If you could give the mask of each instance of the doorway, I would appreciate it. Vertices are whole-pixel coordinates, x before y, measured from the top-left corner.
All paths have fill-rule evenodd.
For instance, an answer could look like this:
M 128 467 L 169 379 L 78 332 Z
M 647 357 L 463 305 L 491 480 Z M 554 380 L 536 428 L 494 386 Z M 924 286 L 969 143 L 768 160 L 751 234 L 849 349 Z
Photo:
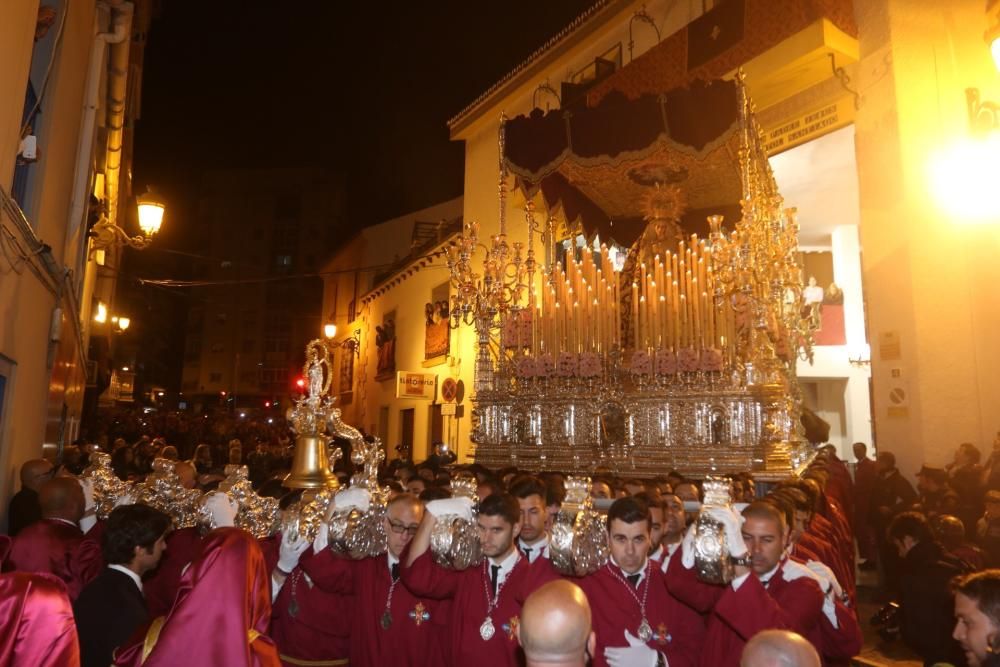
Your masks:
M 401 423 L 400 424 L 400 443 L 405 454 L 405 456 L 412 459 L 413 454 L 414 436 L 415 408 L 400 410 Z

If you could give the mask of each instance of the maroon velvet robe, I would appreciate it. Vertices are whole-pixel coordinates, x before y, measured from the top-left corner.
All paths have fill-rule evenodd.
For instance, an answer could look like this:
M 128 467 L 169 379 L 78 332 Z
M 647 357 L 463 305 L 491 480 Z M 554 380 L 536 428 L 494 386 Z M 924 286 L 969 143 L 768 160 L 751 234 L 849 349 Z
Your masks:
M 805 532 L 799 537 L 798 544 L 817 555 L 816 559 L 828 566 L 833 572 L 841 585 L 850 595 L 854 595 L 853 578 L 849 573 L 837 550 L 828 543 L 809 532 Z
M 697 579 L 694 569 L 685 568 L 679 561 L 669 568 L 666 577 L 668 589 L 679 599 L 697 611 L 708 614 L 706 632 L 698 665 L 705 667 L 739 667 L 743 647 L 752 636 L 765 629 L 788 629 L 803 635 L 820 650 L 822 642 L 818 625 L 822 618 L 823 594 L 814 578 L 805 577 L 786 582 L 782 575 L 784 563 L 775 570 L 766 589 L 755 574 L 750 575 L 736 591 L 728 584 L 721 586 L 706 584 Z
M 151 617 L 164 616 L 170 609 L 176 596 L 183 568 L 196 558 L 200 549 L 201 537 L 198 528 L 183 528 L 171 532 L 166 539 L 167 547 L 156 570 L 143 581 L 143 591 L 146 598 Z
M 487 642 L 480 636 L 480 627 L 487 617 L 487 594 L 489 583 L 483 564 L 458 572 L 444 569 L 433 562 L 431 555 L 428 551 L 421 555 L 410 567 L 402 567 L 402 582 L 417 597 L 452 601 L 449 622 L 450 632 L 449 664 L 459 667 L 516 667 L 521 664 L 516 630 L 523 602 L 536 588 L 558 577 L 547 559 L 539 559 L 532 565 L 522 556 L 516 563 L 502 587 L 498 604 L 489 615 L 493 622 L 495 633 Z M 404 552 L 402 559 L 406 560 L 408 552 Z
M 655 634 L 647 645 L 665 656 L 670 667 L 693 667 L 697 664 L 705 628 L 700 615 L 673 597 L 668 591 L 659 564 L 650 561 L 651 565 L 646 571 L 648 582 L 645 578 L 633 592 L 641 600 L 645 586 L 650 586 L 646 596 L 646 618 Z M 636 637 L 642 620 L 640 605 L 625 587 L 630 585 L 616 578 L 609 568 L 617 568 L 611 563 L 584 578 L 567 578 L 582 587 L 588 598 L 592 612 L 592 626 L 596 636 L 596 648 L 592 664 L 596 667 L 607 667 L 604 648 L 628 646 L 623 632 L 627 630 Z
M 355 561 L 338 557 L 328 549 L 314 556 L 311 550 L 304 554 L 299 566 L 321 587 L 347 591 L 353 596 L 351 603 L 350 662 L 353 667 L 378 667 L 389 664 L 412 667 L 443 665 L 450 620 L 450 601 L 415 597 L 400 579 L 393 588 L 390 611 L 392 619 L 390 628 L 383 628 L 381 624 L 391 583 L 391 575 L 386 554 Z
M 325 571 L 321 565 L 311 570 L 312 552 L 311 547 L 303 555 L 298 566 L 287 578 L 273 604 L 270 633 L 278 648 L 284 665 L 294 665 L 289 660 L 334 664 L 338 661 L 345 661 L 349 658 L 352 616 L 355 612 L 349 577 L 337 577 L 334 572 Z M 323 579 L 324 587 L 318 584 L 313 576 Z
M 80 661 L 77 632 L 72 609 L 65 586 L 62 581 L 48 575 L 16 572 L 0 575 L 0 667 L 79 667 Z
M 52 574 L 66 583 L 70 597 L 74 601 L 84 586 L 92 580 L 103 568 L 104 564 L 99 543 L 93 539 L 84 535 L 78 526 L 57 519 L 43 519 L 24 528 L 13 540 L 5 570 Z
M 274 644 L 267 634 L 271 610 L 269 572 L 259 544 L 251 535 L 239 529 L 228 527 L 214 530 L 204 537 L 198 557 L 181 578 L 176 599 L 167 616 L 156 619 L 116 652 L 114 664 L 123 667 L 215 667 L 277 667 L 281 664 Z M 142 658 L 147 644 L 151 645 L 148 657 Z M 158 634 L 155 627 L 162 623 Z

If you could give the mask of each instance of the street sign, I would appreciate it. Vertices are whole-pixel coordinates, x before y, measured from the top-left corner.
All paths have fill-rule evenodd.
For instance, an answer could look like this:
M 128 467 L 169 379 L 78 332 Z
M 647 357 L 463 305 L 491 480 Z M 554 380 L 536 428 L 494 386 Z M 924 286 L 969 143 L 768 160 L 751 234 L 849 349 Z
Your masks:
M 458 391 L 458 384 L 456 380 L 452 378 L 447 378 L 442 381 L 440 391 L 441 397 L 441 401 L 447 403 L 454 403 L 456 399 Z

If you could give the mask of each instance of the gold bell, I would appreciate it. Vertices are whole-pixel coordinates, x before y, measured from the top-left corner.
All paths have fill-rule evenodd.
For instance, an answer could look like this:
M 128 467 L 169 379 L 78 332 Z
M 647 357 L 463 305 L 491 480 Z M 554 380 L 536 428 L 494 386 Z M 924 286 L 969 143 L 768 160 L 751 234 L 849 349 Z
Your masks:
M 290 474 L 286 476 L 283 482 L 283 486 L 296 489 L 316 489 L 320 488 L 337 489 L 339 485 L 339 481 L 331 469 L 326 442 L 323 438 L 312 435 L 299 435 L 296 440 L 294 456 Z

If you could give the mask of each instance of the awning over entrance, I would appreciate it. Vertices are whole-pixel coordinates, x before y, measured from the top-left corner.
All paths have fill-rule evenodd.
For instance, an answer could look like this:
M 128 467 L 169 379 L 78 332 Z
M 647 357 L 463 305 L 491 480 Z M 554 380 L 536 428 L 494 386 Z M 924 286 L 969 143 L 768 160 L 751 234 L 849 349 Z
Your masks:
M 688 233 L 707 233 L 706 215 L 723 214 L 730 223 L 738 217 L 741 192 L 738 155 L 739 137 L 737 86 L 733 81 L 717 80 L 631 100 L 617 92 L 605 96 L 597 106 L 570 111 L 556 110 L 546 113 L 537 110 L 508 121 L 506 152 L 510 168 L 525 196 L 534 196 L 540 187 L 548 209 L 561 208 L 568 222 L 580 221 L 587 236 L 599 233 L 602 239 L 610 239 L 629 247 L 645 228 L 643 204 L 650 191 L 658 185 L 676 185 L 683 190 L 688 207 L 679 224 Z

